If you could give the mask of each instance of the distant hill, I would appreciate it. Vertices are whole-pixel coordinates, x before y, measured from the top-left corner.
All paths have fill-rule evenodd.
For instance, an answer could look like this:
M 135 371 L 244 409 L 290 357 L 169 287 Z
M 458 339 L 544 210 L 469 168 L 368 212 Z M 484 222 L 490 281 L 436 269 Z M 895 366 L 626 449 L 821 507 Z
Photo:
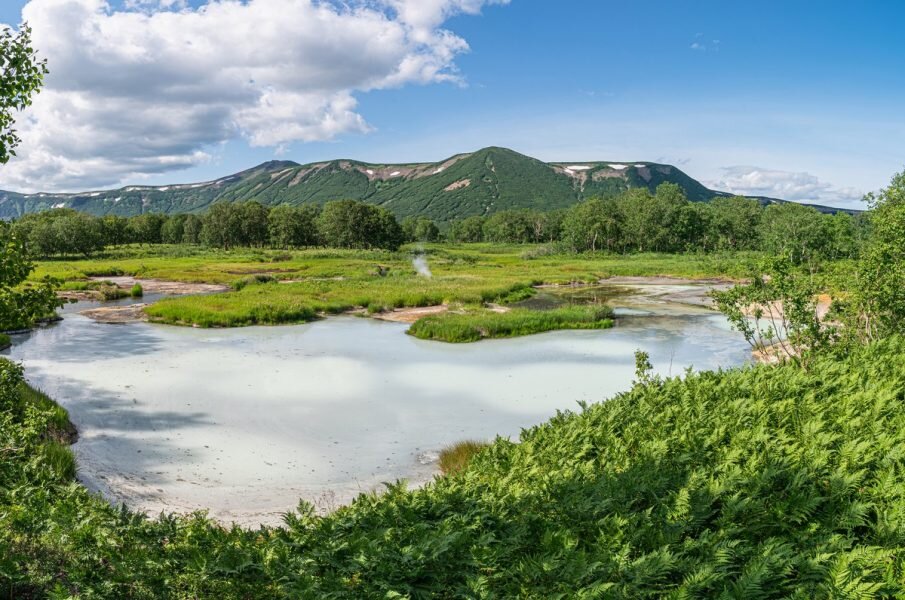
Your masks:
M 526 208 L 549 210 L 568 207 L 587 197 L 615 195 L 631 187 L 646 187 L 652 190 L 665 181 L 681 185 L 691 201 L 704 201 L 729 194 L 709 189 L 674 166 L 647 162 L 608 162 L 546 163 L 504 148 L 490 147 L 475 152 L 456 155 L 438 163 L 372 164 L 351 160 L 336 160 L 302 165 L 289 161 L 270 161 L 248 170 L 210 182 L 163 186 L 131 186 L 115 190 L 65 194 L 0 192 L 0 219 L 11 219 L 27 213 L 66 207 L 97 215 L 114 214 L 129 217 L 146 212 L 175 213 L 201 213 L 214 203 L 256 200 L 266 205 L 315 203 L 322 204 L 331 200 L 353 198 L 384 206 L 399 217 L 422 215 L 439 222 L 446 222 L 473 215 L 485 215 L 507 209 Z M 834 212 L 831 208 L 817 207 L 826 212 Z M 765 202 L 780 200 L 760 199 Z

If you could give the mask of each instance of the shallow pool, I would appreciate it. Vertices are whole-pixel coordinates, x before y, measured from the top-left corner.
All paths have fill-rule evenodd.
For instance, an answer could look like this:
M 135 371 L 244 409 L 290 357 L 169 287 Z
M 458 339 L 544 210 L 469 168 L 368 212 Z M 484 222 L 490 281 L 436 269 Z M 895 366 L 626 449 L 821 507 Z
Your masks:
M 418 340 L 404 334 L 407 325 L 348 316 L 295 326 L 206 330 L 146 324 L 100 325 L 68 310 L 64 321 L 19 337 L 6 355 L 25 364 L 27 379 L 64 404 L 81 433 L 76 449 L 82 481 L 113 501 L 151 512 L 210 508 L 212 516 L 245 524 L 274 523 L 302 497 L 327 510 L 383 483 L 405 477 L 415 484 L 432 478 L 437 450 L 461 439 L 491 439 L 497 435 L 516 438 L 521 429 L 543 422 L 558 410 L 577 408 L 577 401 L 600 401 L 628 387 L 634 375 L 634 350 L 648 351 L 657 373 L 680 375 L 688 365 L 700 370 L 738 365 L 748 360 L 751 351 L 738 333 L 730 331 L 724 317 L 697 307 L 661 309 L 645 306 L 643 311 L 626 308 L 614 329 L 598 331 L 562 331 L 521 338 L 456 345 Z

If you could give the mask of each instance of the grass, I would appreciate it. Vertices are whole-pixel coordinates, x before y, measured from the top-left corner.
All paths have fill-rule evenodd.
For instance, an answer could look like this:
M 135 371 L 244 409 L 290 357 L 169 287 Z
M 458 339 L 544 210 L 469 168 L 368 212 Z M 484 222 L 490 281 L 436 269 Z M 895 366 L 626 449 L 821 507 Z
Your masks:
M 477 304 L 518 301 L 533 293 L 531 286 L 537 284 L 591 283 L 615 275 L 667 275 L 683 277 L 719 277 L 740 278 L 747 274 L 747 263 L 757 255 L 668 255 L 650 254 L 626 256 L 602 255 L 535 255 L 527 251 L 533 246 L 502 246 L 486 244 L 428 244 L 424 250 L 434 277 L 419 277 L 411 265 L 412 253 L 408 248 L 398 252 L 323 249 L 301 250 L 290 254 L 280 251 L 242 249 L 230 252 L 184 246 L 124 247 L 89 260 L 41 261 L 32 277 L 52 276 L 67 281 L 63 287 L 85 285 L 89 276 L 120 274 L 177 281 L 226 284 L 234 287 L 231 293 L 165 299 L 146 309 L 152 320 L 169 324 L 219 327 L 306 322 L 320 316 L 364 307 L 371 313 L 396 308 L 448 303 Z
M 135 283 L 131 288 L 129 294 L 133 298 L 138 298 L 143 297 L 143 288 L 141 284 Z
M 459 343 L 472 342 L 487 338 L 501 338 L 521 336 L 563 329 L 605 329 L 613 326 L 613 310 L 607 306 L 573 306 L 541 311 L 522 309 L 513 309 L 507 312 L 497 312 L 485 309 L 471 310 L 463 313 L 449 312 L 444 314 L 425 317 L 417 321 L 409 328 L 408 333 L 420 339 Z
M 80 291 L 89 292 L 99 300 L 106 301 L 121 299 L 130 296 L 131 292 L 121 288 L 109 281 L 101 280 L 86 280 L 76 279 L 62 282 L 60 289 L 64 291 Z
M 0 333 L 0 350 L 6 349 L 11 346 L 11 340 L 10 336 L 2 333 Z
M 445 475 L 453 474 L 463 470 L 470 462 L 475 455 L 486 448 L 491 444 L 485 442 L 470 440 L 466 440 L 454 444 L 444 448 L 439 453 L 438 465 L 442 473 Z
M 77 435 L 76 431 L 69 418 L 68 412 L 45 393 L 32 387 L 23 381 L 18 388 L 18 410 L 23 411 L 28 407 L 44 413 L 47 418 L 47 428 L 44 436 L 49 440 L 68 445 L 75 442 Z
M 395 483 L 382 496 L 366 495 L 322 518 L 306 502 L 285 517 L 285 527 L 250 530 L 213 523 L 203 514 L 149 519 L 108 503 L 53 471 L 44 436 L 8 393 L 9 365 L 0 377 L 0 595 L 12 598 L 258 598 L 269 600 L 292 598 L 864 598 L 905 596 L 905 413 L 902 409 L 902 374 L 905 370 L 905 340 L 891 339 L 839 355 L 820 356 L 806 372 L 791 364 L 702 373 L 667 379 L 646 376 L 628 392 L 524 430 L 517 443 L 500 438 L 473 456 L 465 467 L 416 491 Z

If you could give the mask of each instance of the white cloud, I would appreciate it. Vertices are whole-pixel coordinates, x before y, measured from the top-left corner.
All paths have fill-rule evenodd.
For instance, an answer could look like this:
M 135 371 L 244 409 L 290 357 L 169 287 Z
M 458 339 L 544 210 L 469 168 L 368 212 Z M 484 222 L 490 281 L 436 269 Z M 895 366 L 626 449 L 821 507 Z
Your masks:
M 710 188 L 742 195 L 771 197 L 781 199 L 843 206 L 856 207 L 864 192 L 850 187 L 838 188 L 807 172 L 793 172 L 749 166 L 732 166 L 723 168 L 721 179 L 706 183 Z
M 114 8 L 105 0 L 29 0 L 22 13 L 33 29 L 35 44 L 51 69 L 44 90 L 16 125 L 24 141 L 17 157 L 0 170 L 0 188 L 23 190 L 69 190 L 115 184 L 129 178 L 185 168 L 210 159 L 205 149 L 241 136 L 254 146 L 284 147 L 289 143 L 329 140 L 340 134 L 368 132 L 371 128 L 357 109 L 356 93 L 406 85 L 461 81 L 453 60 L 468 48 L 465 40 L 441 27 L 454 14 L 476 14 L 485 5 L 509 0 L 360 0 L 348 4 L 312 0 L 213 0 L 194 10 L 183 0 L 127 0 L 122 8 Z

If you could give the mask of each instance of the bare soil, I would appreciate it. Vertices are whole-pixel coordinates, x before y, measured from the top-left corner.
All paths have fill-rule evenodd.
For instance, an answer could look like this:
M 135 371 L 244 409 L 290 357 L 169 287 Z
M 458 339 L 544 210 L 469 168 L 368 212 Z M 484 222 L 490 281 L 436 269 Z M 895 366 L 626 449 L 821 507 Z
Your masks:
M 140 303 L 122 306 L 103 307 L 85 310 L 79 313 L 99 323 L 112 324 L 121 324 L 148 321 L 148 317 L 144 312 L 144 308 L 150 305 L 145 303 Z
M 151 279 L 139 279 L 127 276 L 118 277 L 94 277 L 93 280 L 108 281 L 123 289 L 130 289 L 133 285 L 138 284 L 142 286 L 144 293 L 149 294 L 185 295 L 224 292 L 230 289 L 228 285 L 170 281 Z

